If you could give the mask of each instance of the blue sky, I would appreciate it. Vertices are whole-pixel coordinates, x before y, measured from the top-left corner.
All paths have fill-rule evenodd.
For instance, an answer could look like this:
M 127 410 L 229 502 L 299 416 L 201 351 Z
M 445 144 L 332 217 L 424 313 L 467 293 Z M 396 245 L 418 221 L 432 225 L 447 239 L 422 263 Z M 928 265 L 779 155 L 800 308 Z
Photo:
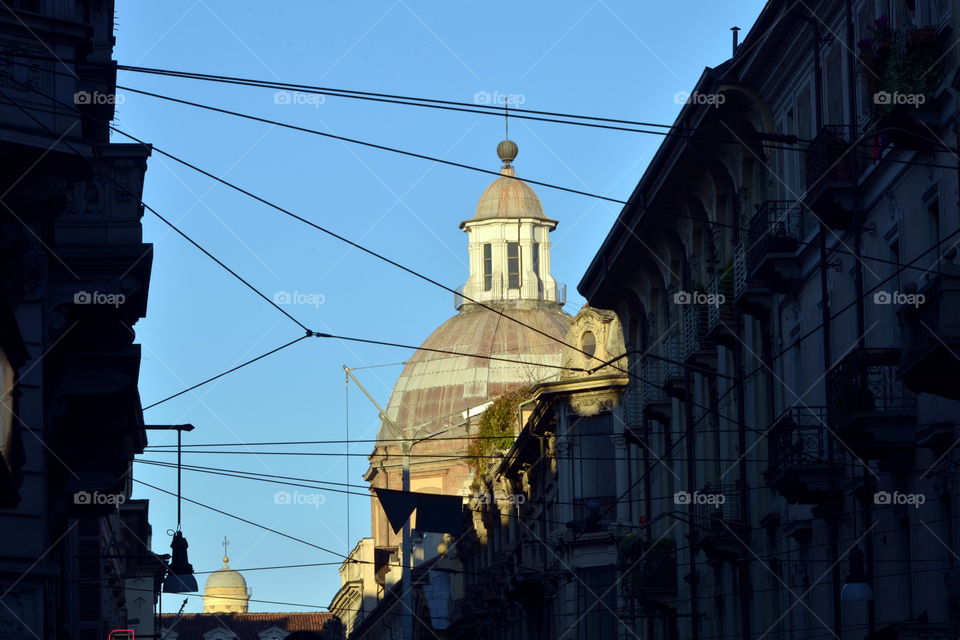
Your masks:
M 560 3 L 369 1 L 241 3 L 218 0 L 118 1 L 116 60 L 130 64 L 470 102 L 497 94 L 514 94 L 525 108 L 670 123 L 680 108 L 673 95 L 691 88 L 704 69 L 729 58 L 731 25 L 748 30 L 764 4 L 758 0 L 718 3 L 688 0 L 657 4 L 610 0 Z M 490 176 L 173 104 L 121 90 L 116 126 L 455 288 L 466 280 L 466 238 L 457 224 L 471 215 Z M 296 292 L 304 302 L 283 307 L 316 331 L 417 345 L 454 311 L 451 294 L 393 268 L 156 154 L 150 159 L 143 199 L 269 296 Z M 374 395 L 385 404 L 400 367 L 410 351 L 312 338 L 145 413 L 148 424 L 194 423 L 185 443 L 339 440 L 375 437 L 376 413 L 355 387 L 350 389 L 348 426 L 343 367 L 375 367 L 356 372 Z M 303 335 L 303 331 L 149 214 L 144 217 L 144 240 L 156 245 L 147 317 L 135 326 L 143 351 L 140 392 L 146 405 Z M 496 170 L 495 144 L 503 137 L 503 119 L 328 97 L 316 104 L 277 104 L 272 91 L 121 72 L 117 83 Z M 657 136 L 512 120 L 509 136 L 519 144 L 518 175 L 622 199 L 626 199 L 662 139 Z M 273 494 L 291 487 L 185 472 L 183 495 L 344 554 L 369 530 L 369 500 L 351 496 L 349 517 L 344 494 L 312 492 L 307 504 L 276 504 Z M 338 557 L 187 503 L 182 520 L 196 571 L 218 569 L 223 535 L 230 536 L 231 565 L 237 569 L 339 561 Z M 554 276 L 568 285 L 568 313 L 584 302 L 574 288 L 620 210 L 618 205 L 538 187 L 547 214 L 561 222 L 553 237 Z M 324 456 L 189 454 L 190 464 L 362 484 L 370 443 L 354 443 L 348 469 L 343 444 L 273 450 L 325 452 Z M 325 607 L 340 584 L 336 564 L 322 567 L 246 572 L 253 598 L 292 604 L 251 603 L 251 611 L 298 610 L 292 603 Z M 134 498 L 149 498 L 155 551 L 166 552 L 176 515 L 174 498 L 136 484 Z M 137 464 L 134 477 L 169 490 L 176 488 L 175 471 Z M 151 445 L 175 443 L 173 433 L 150 432 Z M 182 598 L 166 597 L 163 610 L 177 609 Z M 147 453 L 145 459 L 173 461 L 171 454 Z M 200 598 L 190 598 L 185 611 L 201 611 Z

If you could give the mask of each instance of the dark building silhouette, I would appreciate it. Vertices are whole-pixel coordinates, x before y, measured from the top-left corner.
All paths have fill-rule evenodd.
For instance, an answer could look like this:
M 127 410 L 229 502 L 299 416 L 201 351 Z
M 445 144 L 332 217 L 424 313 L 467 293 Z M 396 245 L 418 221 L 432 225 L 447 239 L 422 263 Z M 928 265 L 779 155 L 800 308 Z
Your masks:
M 107 124 L 114 116 L 114 3 L 110 0 L 11 0 L 0 6 L 0 363 L 0 634 L 3 638 L 102 640 L 110 630 L 150 624 L 159 564 L 151 553 L 146 501 L 131 501 L 131 460 L 147 444 L 137 383 L 141 355 L 133 327 L 146 311 L 153 247 L 142 242 L 140 198 L 149 149 L 140 145 L 110 144 Z

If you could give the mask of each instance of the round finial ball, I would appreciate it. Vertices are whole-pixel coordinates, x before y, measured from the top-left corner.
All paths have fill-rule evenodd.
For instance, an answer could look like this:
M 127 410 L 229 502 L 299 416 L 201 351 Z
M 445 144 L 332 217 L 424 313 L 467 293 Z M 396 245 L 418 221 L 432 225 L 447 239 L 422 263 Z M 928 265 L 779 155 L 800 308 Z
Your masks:
M 500 159 L 506 164 L 510 164 L 518 156 L 518 147 L 515 142 L 508 140 L 502 140 L 497 147 L 497 153 Z

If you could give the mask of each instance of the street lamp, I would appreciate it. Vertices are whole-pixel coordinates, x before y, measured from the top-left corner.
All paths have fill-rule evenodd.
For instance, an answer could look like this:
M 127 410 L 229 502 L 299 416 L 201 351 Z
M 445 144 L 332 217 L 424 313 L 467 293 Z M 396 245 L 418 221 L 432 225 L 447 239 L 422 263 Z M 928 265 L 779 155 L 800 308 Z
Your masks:
M 849 568 L 850 572 L 847 576 L 841 591 L 840 597 L 841 601 L 872 601 L 874 598 L 873 590 L 865 571 L 864 564 L 864 552 L 857 546 L 852 549 L 849 554 Z
M 194 430 L 193 424 L 183 424 L 179 425 L 147 425 L 143 428 L 150 430 L 177 430 L 177 527 L 173 534 L 171 545 L 172 554 L 170 562 L 167 568 L 167 574 L 163 581 L 162 589 L 163 593 L 185 593 L 198 591 L 198 584 L 193 572 L 193 568 L 188 559 L 188 543 L 181 531 L 181 456 L 182 432 Z

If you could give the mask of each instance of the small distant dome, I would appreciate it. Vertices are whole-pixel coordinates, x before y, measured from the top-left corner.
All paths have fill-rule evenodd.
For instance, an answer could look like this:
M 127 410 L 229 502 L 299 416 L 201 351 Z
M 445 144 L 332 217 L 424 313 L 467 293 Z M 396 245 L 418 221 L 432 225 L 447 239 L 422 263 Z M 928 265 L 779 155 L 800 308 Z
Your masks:
M 229 568 L 229 557 L 223 557 L 223 567 L 210 575 L 206 582 L 203 596 L 205 613 L 245 613 L 248 609 L 249 593 L 245 579 L 240 573 Z
M 499 157 L 504 164 L 504 166 L 509 166 L 516 158 L 518 154 L 518 147 L 515 142 L 508 140 L 502 140 L 497 147 L 497 153 Z

